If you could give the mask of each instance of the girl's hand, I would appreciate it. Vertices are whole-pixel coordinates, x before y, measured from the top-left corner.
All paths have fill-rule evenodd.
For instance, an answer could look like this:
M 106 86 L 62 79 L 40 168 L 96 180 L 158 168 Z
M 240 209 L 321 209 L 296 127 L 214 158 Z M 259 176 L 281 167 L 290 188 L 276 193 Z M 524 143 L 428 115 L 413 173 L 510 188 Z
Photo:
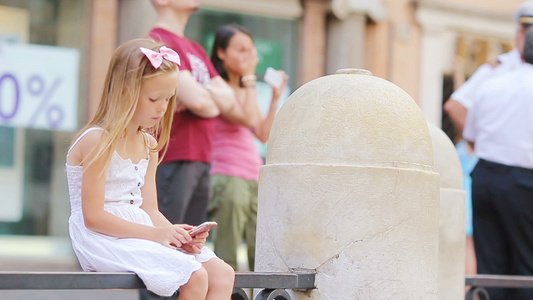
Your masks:
M 201 250 L 204 246 L 209 235 L 209 232 L 204 232 L 195 236 L 189 243 L 182 245 L 182 249 L 190 253 L 194 253 L 198 254 L 201 253 Z
M 279 98 L 285 89 L 287 85 L 289 77 L 288 76 L 283 70 L 278 70 L 277 72 L 283 77 L 283 81 L 280 87 L 276 87 L 272 86 L 273 90 L 273 94 L 272 99 L 271 106 L 277 106 L 278 102 L 279 102 Z
M 186 224 L 176 224 L 166 227 L 155 227 L 155 233 L 154 240 L 168 247 L 173 249 L 177 249 L 188 243 L 192 241 L 192 239 L 188 233 L 188 231 L 194 227 Z

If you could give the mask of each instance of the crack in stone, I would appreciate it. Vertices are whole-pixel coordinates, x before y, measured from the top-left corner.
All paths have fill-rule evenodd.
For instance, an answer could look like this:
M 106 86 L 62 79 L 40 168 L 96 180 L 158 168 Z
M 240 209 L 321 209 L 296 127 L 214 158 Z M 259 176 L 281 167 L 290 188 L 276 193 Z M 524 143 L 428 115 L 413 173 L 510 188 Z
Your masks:
M 325 260 L 325 261 L 315 268 L 315 270 L 316 270 L 320 269 L 323 265 L 331 261 L 332 260 L 336 259 L 347 249 L 353 246 L 353 245 L 363 241 L 363 239 L 361 239 L 357 240 L 351 241 L 343 247 L 340 251 L 329 258 Z

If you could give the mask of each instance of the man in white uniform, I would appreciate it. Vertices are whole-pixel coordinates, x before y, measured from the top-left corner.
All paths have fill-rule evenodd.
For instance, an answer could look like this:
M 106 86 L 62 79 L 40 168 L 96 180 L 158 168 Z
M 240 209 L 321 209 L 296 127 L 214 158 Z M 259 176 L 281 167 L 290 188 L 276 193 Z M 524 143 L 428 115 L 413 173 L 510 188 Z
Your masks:
M 526 33 L 523 57 L 525 61 L 514 69 L 492 77 L 481 84 L 474 102 L 468 111 L 463 136 L 468 141 L 473 143 L 476 155 L 480 158 L 472 174 L 472 190 L 474 239 L 477 261 L 478 273 L 483 274 L 533 276 L 533 270 L 533 52 L 533 25 Z M 520 300 L 533 299 L 533 289 L 492 289 L 487 289 L 491 300 L 506 299 Z M 533 15 L 520 18 L 522 23 L 533 21 Z
M 527 25 L 518 21 L 521 17 L 533 15 L 533 1 L 525 1 L 520 5 L 515 14 L 514 19 L 517 25 L 517 31 L 515 37 L 515 48 L 509 52 L 499 55 L 497 60 L 482 65 L 476 71 L 462 86 L 455 91 L 445 103 L 444 110 L 448 114 L 458 133 L 463 131 L 466 115 L 476 98 L 476 94 L 480 89 L 480 84 L 492 77 L 513 69 L 522 63 L 522 56 L 525 33 Z
M 475 102 L 477 92 L 481 90 L 480 85 L 490 78 L 514 69 L 522 63 L 522 58 L 523 44 L 525 32 L 525 25 L 521 25 L 518 21 L 520 17 L 524 16 L 533 15 L 533 1 L 524 1 L 515 12 L 514 19 L 517 28 L 515 36 L 515 48 L 511 51 L 500 55 L 494 60 L 479 67 L 477 71 L 463 84 L 458 88 L 444 104 L 444 110 L 449 116 L 458 134 L 462 134 L 467 112 Z M 467 269 L 467 273 L 472 274 L 476 274 L 476 258 L 474 251 L 473 234 L 475 230 L 472 223 L 472 210 L 471 185 L 465 188 L 469 195 L 466 200 L 467 214 L 466 219 L 467 239 Z M 465 181 L 471 182 L 471 178 L 469 174 L 465 176 Z M 471 156 L 471 160 L 478 159 L 474 156 Z M 463 165 L 463 168 L 471 168 L 467 165 Z

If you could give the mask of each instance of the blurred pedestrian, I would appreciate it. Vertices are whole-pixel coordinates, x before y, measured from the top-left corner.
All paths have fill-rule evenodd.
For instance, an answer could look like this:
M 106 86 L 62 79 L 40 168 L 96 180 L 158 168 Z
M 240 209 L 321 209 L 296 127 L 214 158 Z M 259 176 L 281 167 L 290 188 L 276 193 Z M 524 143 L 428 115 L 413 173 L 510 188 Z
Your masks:
M 526 31 L 523 57 L 525 62 L 514 69 L 494 77 L 481 84 L 478 97 L 468 113 L 463 134 L 464 138 L 472 143 L 479 160 L 472 173 L 472 189 L 474 236 L 478 274 L 484 274 L 533 276 L 533 110 L 533 27 Z M 533 299 L 533 289 L 513 289 L 489 288 L 490 300 L 509 299 L 517 300 Z M 525 24 L 533 20 L 533 15 L 520 17 L 520 21 Z
M 482 90 L 481 86 L 489 79 L 516 68 L 522 63 L 523 46 L 527 24 L 519 21 L 521 17 L 533 15 L 533 1 L 525 1 L 519 6 L 514 15 L 514 23 L 516 24 L 515 43 L 515 48 L 509 52 L 500 55 L 494 60 L 486 63 L 479 67 L 476 71 L 466 82 L 456 79 L 459 70 L 464 74 L 463 69 L 456 66 L 454 74 L 454 85 L 457 89 L 444 104 L 444 110 L 449 116 L 459 136 L 462 137 L 466 117 L 468 111 L 478 99 L 478 93 Z M 474 234 L 472 201 L 471 196 L 472 190 L 470 172 L 477 161 L 477 157 L 471 152 L 472 148 L 463 141 L 459 141 L 457 145 L 457 149 L 460 156 L 463 169 L 465 189 L 467 193 L 466 206 L 466 274 L 475 274 L 477 265 L 473 239 Z
M 273 90 L 270 108 L 267 114 L 264 118 L 258 105 L 256 85 L 256 67 L 258 63 L 257 51 L 252 37 L 249 31 L 239 25 L 227 25 L 220 28 L 216 33 L 211 57 L 211 61 L 222 78 L 234 89 L 238 103 L 233 109 L 224 112 L 216 119 L 212 167 L 212 189 L 213 193 L 209 210 L 212 219 L 219 224 L 212 236 L 216 253 L 225 261 L 237 269 L 237 248 L 245 239 L 248 249 L 249 270 L 254 270 L 257 209 L 257 201 L 259 170 L 263 162 L 255 143 L 254 136 L 264 143 L 267 142 L 270 131 L 276 112 L 280 96 L 287 84 L 288 76 L 282 71 L 276 71 L 281 80 L 280 86 L 272 86 Z
M 200 7 L 197 0 L 151 0 L 157 14 L 157 22 L 149 34 L 151 38 L 164 43 L 179 54 L 181 58 L 178 86 L 177 103 L 167 152 L 157 170 L 157 187 L 160 211 L 173 223 L 185 223 L 193 225 L 198 225 L 207 219 L 207 210 L 210 192 L 210 176 L 209 172 L 212 154 L 212 141 L 214 133 L 214 118 L 222 111 L 231 109 L 236 103 L 234 92 L 218 74 L 211 63 L 208 56 L 201 45 L 185 37 L 185 31 L 189 18 Z M 140 294 L 141 300 L 154 299 L 164 299 L 148 291 L 141 289 Z
M 185 27 L 191 14 L 198 9 L 198 2 L 190 0 L 176 0 L 172 1 L 158 0 L 151 0 L 158 14 L 157 22 L 149 35 L 154 39 L 162 42 L 179 54 L 182 59 L 180 68 L 177 99 L 178 105 L 174 118 L 168 150 L 157 171 L 157 182 L 160 210 L 172 223 L 187 223 L 193 225 L 198 225 L 206 220 L 209 197 L 210 179 L 209 171 L 212 153 L 212 142 L 214 131 L 214 117 L 218 116 L 221 110 L 231 109 L 235 102 L 235 93 L 218 74 L 209 59 L 206 53 L 202 47 L 184 36 Z
M 476 71 L 461 87 L 456 90 L 444 104 L 444 111 L 448 114 L 458 133 L 462 133 L 468 109 L 472 106 L 478 97 L 476 95 L 480 89 L 480 85 L 488 79 L 515 68 L 522 63 L 523 46 L 527 24 L 518 22 L 520 18 L 533 15 L 533 1 L 524 1 L 515 12 L 514 19 L 517 28 L 515 36 L 515 48 L 509 52 L 499 55 L 496 60 L 486 63 L 479 67 Z

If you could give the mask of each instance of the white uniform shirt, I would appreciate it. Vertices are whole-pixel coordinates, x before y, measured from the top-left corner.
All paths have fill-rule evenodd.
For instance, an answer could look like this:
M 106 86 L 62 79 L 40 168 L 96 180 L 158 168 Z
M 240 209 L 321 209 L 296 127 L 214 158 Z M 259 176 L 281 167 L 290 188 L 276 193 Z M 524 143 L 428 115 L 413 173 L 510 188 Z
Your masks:
M 500 63 L 496 68 L 486 63 L 479 67 L 473 75 L 458 89 L 450 97 L 463 105 L 467 110 L 471 108 L 476 98 L 476 94 L 479 90 L 481 84 L 488 79 L 515 68 L 522 63 L 522 59 L 518 50 L 515 49 L 498 56 Z
M 533 169 L 533 65 L 526 63 L 522 63 L 515 69 L 491 78 L 480 85 L 478 95 L 475 99 L 473 106 L 469 109 L 463 134 L 464 138 L 475 143 L 475 155 L 483 159 L 502 164 Z

